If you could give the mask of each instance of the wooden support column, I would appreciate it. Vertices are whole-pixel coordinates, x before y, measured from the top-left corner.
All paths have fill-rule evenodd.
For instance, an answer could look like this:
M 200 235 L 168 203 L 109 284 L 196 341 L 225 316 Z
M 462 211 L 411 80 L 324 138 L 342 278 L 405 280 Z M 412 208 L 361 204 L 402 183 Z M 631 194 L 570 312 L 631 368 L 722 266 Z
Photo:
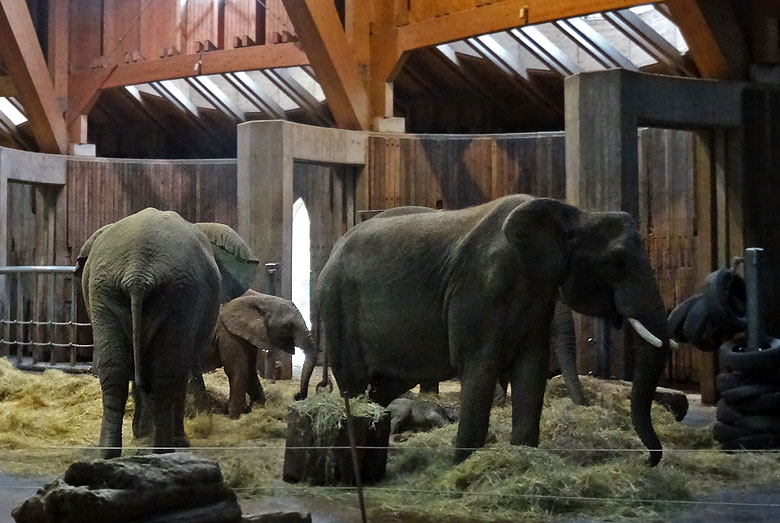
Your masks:
M 64 119 L 58 104 L 51 78 L 26 4 L 23 0 L 0 0 L 0 53 L 17 89 L 18 97 L 24 107 L 38 145 L 43 152 L 63 154 L 67 152 L 67 133 Z
M 57 103 L 61 113 L 67 112 L 68 92 L 68 56 L 69 28 L 68 21 L 69 11 L 68 0 L 48 0 L 49 12 L 49 29 L 47 58 L 49 71 L 52 81 Z
M 336 8 L 331 0 L 284 0 L 284 5 L 302 43 L 310 62 L 314 69 L 329 106 L 339 127 L 354 130 L 367 129 L 369 124 L 369 106 L 368 95 L 358 69 L 358 63 L 349 45 Z

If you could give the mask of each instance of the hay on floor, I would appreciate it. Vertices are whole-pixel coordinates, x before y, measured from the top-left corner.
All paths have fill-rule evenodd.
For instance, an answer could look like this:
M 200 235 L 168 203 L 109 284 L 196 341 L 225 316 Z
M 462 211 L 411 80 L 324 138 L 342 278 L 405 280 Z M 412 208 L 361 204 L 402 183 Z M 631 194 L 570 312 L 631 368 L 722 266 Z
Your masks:
M 586 379 L 582 381 L 591 407 L 573 406 L 560 382 L 549 385 L 542 416 L 540 448 L 532 449 L 510 445 L 511 406 L 493 408 L 487 446 L 459 465 L 451 465 L 457 423 L 426 433 L 404 435 L 404 442 L 391 444 L 386 481 L 366 490 L 366 503 L 375 519 L 450 521 L 454 513 L 465 521 L 517 520 L 524 517 L 543 519 L 562 514 L 582 514 L 597 518 L 648 518 L 676 507 L 653 501 L 690 499 L 723 486 L 775 483 L 780 457 L 775 453 L 719 452 L 708 428 L 698 429 L 679 424 L 662 406 L 653 406 L 653 421 L 667 452 L 658 467 L 648 468 L 645 464 L 647 453 L 631 428 L 629 399 L 623 389 L 606 386 L 597 380 Z M 41 374 L 18 372 L 6 359 L 0 359 L 0 468 L 12 473 L 60 475 L 69 463 L 87 456 L 81 448 L 97 444 L 102 410 L 99 385 L 93 376 L 71 376 L 54 370 Z M 267 403 L 236 420 L 218 414 L 200 414 L 184 422 L 195 453 L 220 460 L 226 480 L 243 496 L 306 495 L 355 504 L 354 492 L 335 489 L 287 485 L 281 481 L 287 414 L 298 386 L 296 381 L 263 382 Z M 212 394 L 226 396 L 229 390 L 223 371 L 205 375 L 206 387 Z M 457 403 L 457 383 L 444 384 L 441 396 L 447 404 Z M 124 427 L 125 446 L 138 445 L 130 433 L 132 403 L 130 399 Z M 343 403 L 336 393 L 328 399 L 340 408 Z M 692 449 L 700 452 L 674 452 L 674 449 Z

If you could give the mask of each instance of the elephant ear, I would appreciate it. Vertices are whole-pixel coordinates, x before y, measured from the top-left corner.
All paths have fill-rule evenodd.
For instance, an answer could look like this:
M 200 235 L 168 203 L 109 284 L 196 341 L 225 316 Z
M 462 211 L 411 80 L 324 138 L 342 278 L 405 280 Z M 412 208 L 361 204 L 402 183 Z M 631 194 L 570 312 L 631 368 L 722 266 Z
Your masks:
M 114 224 L 108 224 L 101 227 L 92 234 L 86 241 L 81 248 L 77 257 L 75 275 L 79 277 L 82 273 L 90 252 L 93 244 L 96 239 Z
M 242 295 L 248 290 L 255 275 L 259 261 L 248 245 L 233 229 L 226 225 L 218 223 L 197 223 L 196 225 L 204 232 L 212 245 L 214 256 L 222 277 L 222 289 L 221 302 L 227 302 Z
M 568 254 L 567 243 L 573 236 L 580 221 L 581 211 L 577 208 L 555 199 L 547 198 L 538 198 L 517 206 L 507 217 L 502 225 L 502 229 L 510 244 L 514 245 L 521 253 L 531 253 L 544 259 L 550 256 L 561 254 Z
M 242 296 L 232 300 L 221 307 L 219 318 L 226 329 L 236 336 L 240 337 L 259 349 L 267 349 L 271 346 L 266 325 L 266 311 L 260 294 L 250 290 Z

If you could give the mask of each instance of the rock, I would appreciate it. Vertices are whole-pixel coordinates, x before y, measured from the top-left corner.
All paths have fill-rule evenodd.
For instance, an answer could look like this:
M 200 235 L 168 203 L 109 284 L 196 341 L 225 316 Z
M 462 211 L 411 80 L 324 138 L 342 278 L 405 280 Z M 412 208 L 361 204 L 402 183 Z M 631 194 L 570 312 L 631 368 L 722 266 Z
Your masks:
M 312 523 L 311 513 L 289 512 L 275 512 L 272 513 L 244 516 L 243 523 Z
M 428 401 L 405 398 L 397 398 L 390 403 L 386 409 L 390 414 L 391 418 L 390 425 L 390 434 L 396 434 L 407 431 L 426 431 L 444 426 L 455 421 L 456 417 L 453 410 Z
M 219 466 L 216 462 L 195 457 L 188 453 L 179 452 L 170 454 L 138 456 L 75 463 L 68 468 L 63 477 L 46 486 L 13 510 L 12 514 L 17 523 L 234 523 L 241 523 L 241 510 L 234 493 L 224 481 Z

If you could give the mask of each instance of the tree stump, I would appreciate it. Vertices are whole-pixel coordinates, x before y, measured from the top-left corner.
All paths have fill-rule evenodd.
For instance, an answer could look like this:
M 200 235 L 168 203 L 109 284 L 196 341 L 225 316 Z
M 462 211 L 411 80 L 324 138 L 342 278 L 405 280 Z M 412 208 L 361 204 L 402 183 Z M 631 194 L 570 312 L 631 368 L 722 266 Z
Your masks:
M 241 510 L 234 493 L 224 481 L 219 466 L 216 462 L 195 457 L 186 453 L 179 452 L 162 455 L 150 455 L 75 463 L 68 468 L 63 477 L 46 486 L 13 510 L 12 514 L 17 523 L 228 523 L 241 523 Z
M 305 481 L 314 485 L 331 485 L 340 483 L 355 485 L 354 472 L 346 423 L 343 423 L 337 434 L 326 442 L 318 441 L 311 426 L 311 418 L 292 409 L 288 413 L 287 438 L 283 474 L 284 481 L 294 483 Z M 357 447 L 382 447 L 369 449 L 357 448 L 362 482 L 366 484 L 377 482 L 383 478 L 386 472 L 387 452 L 390 429 L 390 415 L 386 411 L 379 420 L 374 423 L 370 417 L 354 417 L 355 438 Z

